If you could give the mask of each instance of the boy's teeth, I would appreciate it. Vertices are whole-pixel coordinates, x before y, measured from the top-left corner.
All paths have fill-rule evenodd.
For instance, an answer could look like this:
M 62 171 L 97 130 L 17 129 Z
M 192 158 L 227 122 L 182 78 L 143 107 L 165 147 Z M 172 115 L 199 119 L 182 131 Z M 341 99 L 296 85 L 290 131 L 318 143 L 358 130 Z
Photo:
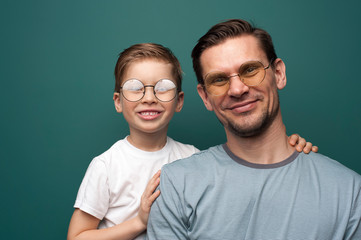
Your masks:
M 158 113 L 156 112 L 141 112 L 141 115 L 147 116 L 149 115 L 153 116 L 151 115 L 155 115 Z

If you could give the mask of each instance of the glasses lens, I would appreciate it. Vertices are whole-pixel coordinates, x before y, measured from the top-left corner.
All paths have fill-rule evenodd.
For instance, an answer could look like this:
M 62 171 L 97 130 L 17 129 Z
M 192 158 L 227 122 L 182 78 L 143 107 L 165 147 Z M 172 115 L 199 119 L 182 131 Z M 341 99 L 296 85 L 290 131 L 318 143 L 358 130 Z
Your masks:
M 242 65 L 239 70 L 240 77 L 245 85 L 250 86 L 255 86 L 261 83 L 263 80 L 265 76 L 265 71 L 264 67 L 262 63 L 257 61 L 252 61 L 242 64 Z
M 122 93 L 124 97 L 125 98 L 129 101 L 137 101 L 141 99 L 143 97 L 144 93 L 144 86 L 142 82 L 136 79 L 130 79 L 125 82 L 122 87 Z
M 266 71 L 264 66 L 261 62 L 257 61 L 250 61 L 241 65 L 239 72 L 239 76 L 243 83 L 248 86 L 255 86 L 261 83 L 265 76 Z M 228 76 L 225 72 L 218 71 L 207 74 L 204 80 L 205 87 L 208 93 L 215 96 L 219 96 L 223 95 L 228 91 L 230 78 L 237 75 Z
M 166 79 L 161 79 L 163 80 L 159 80 L 154 87 L 154 91 L 157 98 L 161 101 L 170 101 L 174 99 L 176 95 L 177 91 L 177 89 L 175 84 L 173 81 Z
M 223 72 L 210 72 L 205 78 L 205 85 L 206 89 L 211 95 L 218 96 L 225 94 L 226 92 L 229 88 L 229 77 Z

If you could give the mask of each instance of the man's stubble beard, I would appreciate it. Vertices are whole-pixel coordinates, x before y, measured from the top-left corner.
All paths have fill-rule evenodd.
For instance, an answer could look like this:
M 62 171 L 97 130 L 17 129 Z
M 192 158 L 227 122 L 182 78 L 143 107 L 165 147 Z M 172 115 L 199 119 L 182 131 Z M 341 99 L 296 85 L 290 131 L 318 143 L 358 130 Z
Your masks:
M 277 104 L 275 108 L 272 112 L 268 112 L 267 105 L 266 108 L 262 112 L 260 117 L 254 121 L 256 122 L 247 127 L 234 121 L 230 121 L 229 119 L 226 119 L 227 123 L 227 125 L 224 124 L 220 121 L 222 125 L 235 135 L 242 138 L 253 137 L 261 135 L 269 127 L 276 117 L 278 113 L 280 110 L 280 105 L 278 91 L 277 94 Z M 248 112 L 247 112 L 242 114 L 245 118 L 248 115 L 253 114 Z

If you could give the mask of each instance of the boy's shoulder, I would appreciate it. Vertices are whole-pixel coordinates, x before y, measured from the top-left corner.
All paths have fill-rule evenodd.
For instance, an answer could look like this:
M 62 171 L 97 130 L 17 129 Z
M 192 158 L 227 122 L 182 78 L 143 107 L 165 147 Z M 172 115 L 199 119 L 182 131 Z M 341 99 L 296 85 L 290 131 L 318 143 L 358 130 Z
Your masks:
M 153 158 L 157 158 L 170 156 L 172 160 L 184 158 L 188 157 L 195 153 L 200 152 L 194 145 L 186 144 L 176 141 L 169 137 L 167 137 L 167 142 L 166 146 L 162 149 L 156 152 L 149 152 L 139 149 L 132 145 L 128 142 L 127 137 L 124 138 L 114 143 L 111 147 L 101 154 L 95 157 L 94 160 L 103 162 L 108 163 L 114 160 L 118 161 L 122 159 L 128 159 L 132 156 L 134 159 Z
M 115 158 L 121 152 L 124 147 L 126 147 L 126 138 L 125 138 L 117 141 L 106 150 L 102 153 L 93 158 L 95 159 L 93 160 L 98 160 L 105 161 L 105 160 L 113 158 L 115 154 Z
M 170 137 L 167 137 L 167 142 L 172 150 L 177 150 L 183 152 L 190 152 L 194 153 L 199 152 L 199 148 L 198 150 L 194 145 L 182 143 L 175 140 Z

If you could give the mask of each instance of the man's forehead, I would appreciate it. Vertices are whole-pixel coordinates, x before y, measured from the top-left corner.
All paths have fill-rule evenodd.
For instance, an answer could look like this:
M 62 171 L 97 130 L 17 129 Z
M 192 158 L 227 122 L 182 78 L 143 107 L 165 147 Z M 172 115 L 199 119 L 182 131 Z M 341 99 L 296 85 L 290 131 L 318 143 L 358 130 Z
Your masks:
M 212 68 L 218 66 L 219 68 L 226 67 L 230 67 L 234 64 L 239 65 L 246 61 L 253 60 L 258 60 L 260 61 L 266 58 L 266 54 L 260 46 L 259 40 L 253 36 L 249 35 L 242 35 L 240 36 L 226 39 L 226 40 L 218 44 L 208 48 L 204 50 L 200 57 L 200 61 L 202 68 L 206 71 L 207 68 Z

